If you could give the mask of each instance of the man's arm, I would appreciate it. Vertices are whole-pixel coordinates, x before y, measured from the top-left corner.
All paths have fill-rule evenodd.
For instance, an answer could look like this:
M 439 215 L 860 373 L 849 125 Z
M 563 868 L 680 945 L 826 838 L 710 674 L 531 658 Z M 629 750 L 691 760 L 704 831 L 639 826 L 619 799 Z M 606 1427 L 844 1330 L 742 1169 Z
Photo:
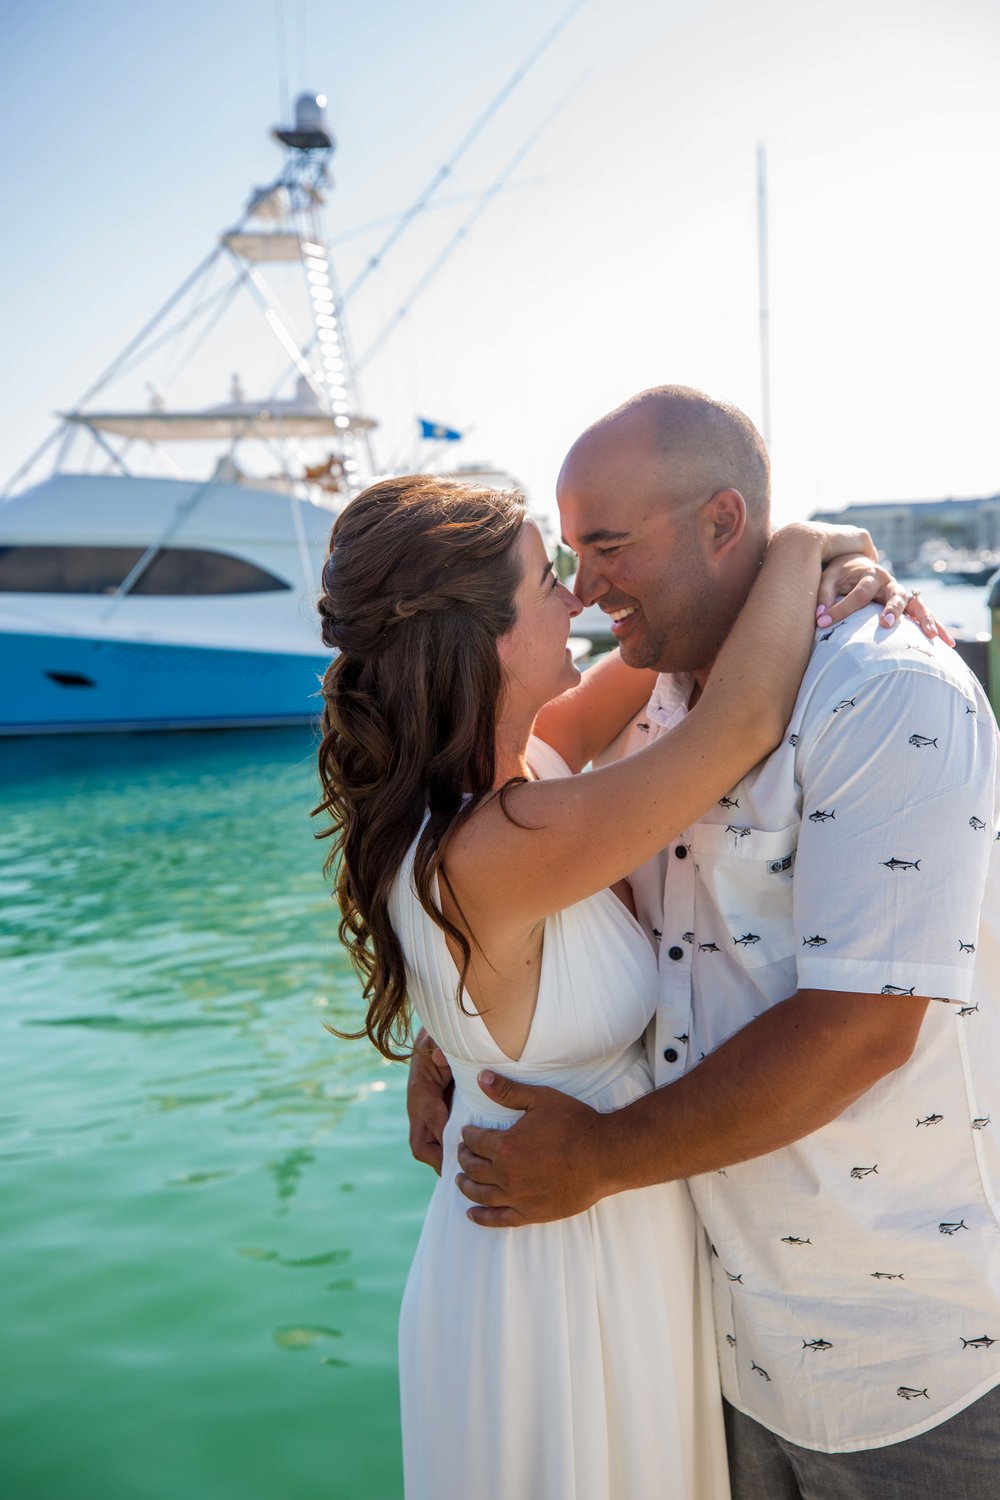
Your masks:
M 466 1127 L 458 1155 L 463 1171 L 458 1184 L 474 1206 L 468 1217 L 493 1228 L 562 1218 L 582 1211 L 607 1194 L 716 1170 L 781 1148 L 829 1123 L 879 1080 L 907 1061 L 914 1048 L 928 999 L 802 990 L 744 1027 L 682 1079 L 614 1113 L 602 1114 L 552 1089 L 531 1087 L 502 1078 L 481 1086 L 490 1098 L 526 1114 L 505 1132 Z

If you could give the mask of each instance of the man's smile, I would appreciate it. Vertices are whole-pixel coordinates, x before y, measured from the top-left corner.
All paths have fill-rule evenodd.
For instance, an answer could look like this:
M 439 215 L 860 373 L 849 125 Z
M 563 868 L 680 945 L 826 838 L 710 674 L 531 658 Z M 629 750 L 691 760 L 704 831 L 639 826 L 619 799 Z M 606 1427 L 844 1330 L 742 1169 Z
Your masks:
M 619 606 L 612 608 L 602 605 L 602 610 L 610 617 L 612 633 L 616 636 L 620 635 L 628 620 L 638 612 L 638 606 L 634 605 Z

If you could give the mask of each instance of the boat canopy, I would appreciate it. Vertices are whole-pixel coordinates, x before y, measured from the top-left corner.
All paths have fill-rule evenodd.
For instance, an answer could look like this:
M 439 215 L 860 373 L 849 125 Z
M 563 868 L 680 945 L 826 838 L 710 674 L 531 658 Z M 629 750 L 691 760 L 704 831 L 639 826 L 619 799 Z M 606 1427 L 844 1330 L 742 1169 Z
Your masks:
M 173 441 L 304 438 L 341 436 L 346 432 L 367 432 L 377 425 L 373 419 L 360 416 L 334 416 L 317 408 L 305 409 L 274 403 L 267 407 L 229 407 L 197 412 L 74 412 L 59 415 L 70 424 L 124 437 L 155 442 Z

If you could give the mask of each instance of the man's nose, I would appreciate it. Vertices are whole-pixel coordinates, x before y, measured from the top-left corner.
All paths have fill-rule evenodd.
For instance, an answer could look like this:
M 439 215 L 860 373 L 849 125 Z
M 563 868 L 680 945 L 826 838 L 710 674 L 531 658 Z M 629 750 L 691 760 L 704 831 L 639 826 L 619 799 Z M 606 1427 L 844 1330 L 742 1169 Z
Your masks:
M 594 567 L 581 557 L 578 561 L 578 567 L 572 590 L 584 606 L 590 606 L 607 592 L 608 586 L 607 581 L 600 575 L 600 570 Z
M 582 605 L 574 590 L 570 590 L 564 585 L 560 585 L 562 592 L 563 600 L 566 606 L 568 614 L 571 619 L 579 616 L 582 610 Z

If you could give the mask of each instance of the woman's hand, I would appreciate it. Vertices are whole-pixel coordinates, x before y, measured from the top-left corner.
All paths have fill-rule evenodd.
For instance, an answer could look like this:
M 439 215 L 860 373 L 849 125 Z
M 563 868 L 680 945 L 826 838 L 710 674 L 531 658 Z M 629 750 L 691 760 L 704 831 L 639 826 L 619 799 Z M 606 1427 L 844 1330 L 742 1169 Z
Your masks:
M 955 645 L 954 638 L 926 607 L 919 595 L 905 588 L 889 571 L 866 555 L 846 555 L 837 557 L 824 568 L 818 593 L 817 612 L 817 627 L 824 629 L 839 622 L 854 612 L 873 602 L 883 606 L 878 623 L 890 629 L 902 615 L 906 614 L 931 638 L 938 638 L 951 647 Z
M 810 521 L 790 523 L 774 532 L 774 539 L 791 534 L 803 535 L 818 543 L 820 548 L 820 562 L 825 565 L 840 556 L 861 554 L 878 564 L 878 552 L 870 534 L 866 529 L 848 525 L 835 525 Z

